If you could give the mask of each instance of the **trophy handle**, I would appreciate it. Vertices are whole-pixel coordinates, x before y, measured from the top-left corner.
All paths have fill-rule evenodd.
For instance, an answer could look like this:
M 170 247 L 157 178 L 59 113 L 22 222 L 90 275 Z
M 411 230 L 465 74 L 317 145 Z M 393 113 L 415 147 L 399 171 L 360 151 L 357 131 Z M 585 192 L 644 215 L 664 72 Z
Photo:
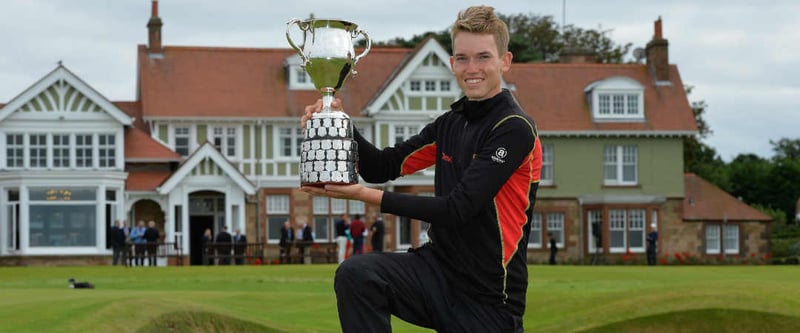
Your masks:
M 352 38 L 355 38 L 360 34 L 364 36 L 366 40 L 366 46 L 363 52 L 359 55 L 354 58 L 353 63 L 354 68 L 356 66 L 355 65 L 360 59 L 368 54 L 371 48 L 371 41 L 367 33 L 363 30 L 359 30 L 356 32 L 354 32 Z
M 286 35 L 287 40 L 290 45 L 298 54 L 301 58 L 304 67 L 308 60 L 304 53 L 293 41 L 290 35 L 290 30 L 293 24 L 297 24 L 298 28 L 303 32 L 307 30 L 307 25 L 305 28 L 301 25 L 302 21 L 299 19 L 295 18 L 287 22 Z

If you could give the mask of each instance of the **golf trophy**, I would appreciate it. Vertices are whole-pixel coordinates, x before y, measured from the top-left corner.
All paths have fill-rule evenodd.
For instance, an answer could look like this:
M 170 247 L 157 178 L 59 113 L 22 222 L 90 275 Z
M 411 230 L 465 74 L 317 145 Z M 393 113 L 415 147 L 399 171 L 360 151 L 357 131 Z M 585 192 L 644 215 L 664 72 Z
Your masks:
M 312 80 L 316 88 L 321 92 L 323 107 L 321 112 L 315 113 L 306 121 L 301 150 L 300 179 L 301 185 L 322 186 L 326 184 L 358 184 L 357 164 L 358 160 L 357 142 L 353 139 L 354 127 L 349 117 L 345 112 L 331 110 L 331 106 L 336 90 L 341 88 L 345 80 L 352 75 L 356 75 L 355 64 L 370 51 L 371 42 L 366 32 L 359 30 L 356 24 L 346 21 L 334 19 L 311 19 L 306 20 L 292 19 L 287 24 L 286 35 L 288 42 L 301 58 L 302 66 Z M 366 37 L 366 47 L 360 55 L 355 56 L 353 41 L 359 35 Z M 303 34 L 303 42 L 300 48 L 291 39 L 290 30 L 295 24 Z

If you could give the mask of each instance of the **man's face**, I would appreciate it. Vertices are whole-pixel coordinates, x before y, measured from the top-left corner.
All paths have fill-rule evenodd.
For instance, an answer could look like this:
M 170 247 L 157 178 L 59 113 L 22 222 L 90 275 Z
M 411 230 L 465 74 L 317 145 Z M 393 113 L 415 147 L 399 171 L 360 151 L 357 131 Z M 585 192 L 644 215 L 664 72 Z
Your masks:
M 502 74 L 510 69 L 512 56 L 510 52 L 499 55 L 493 34 L 480 34 L 465 32 L 459 32 L 455 37 L 453 55 L 450 59 L 451 69 L 455 76 L 459 86 L 469 100 L 484 100 L 492 97 L 501 92 L 501 86 Z

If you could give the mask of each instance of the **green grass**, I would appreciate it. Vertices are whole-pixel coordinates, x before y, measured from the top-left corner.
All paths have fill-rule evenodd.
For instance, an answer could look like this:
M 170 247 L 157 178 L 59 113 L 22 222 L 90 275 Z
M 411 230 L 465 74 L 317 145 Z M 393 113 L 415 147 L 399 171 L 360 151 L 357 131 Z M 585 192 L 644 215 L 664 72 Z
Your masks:
M 186 267 L 151 268 L 97 267 L 26 267 L 0 268 L 0 332 L 11 332 L 337 332 L 339 328 L 333 284 L 334 265 L 294 265 L 282 266 Z M 797 267 L 783 266 L 530 266 L 530 282 L 527 311 L 524 320 L 527 331 L 550 332 L 800 332 L 800 272 Z M 98 287 L 93 290 L 75 290 L 67 288 L 68 277 L 90 281 Z M 432 332 L 394 319 L 394 332 Z

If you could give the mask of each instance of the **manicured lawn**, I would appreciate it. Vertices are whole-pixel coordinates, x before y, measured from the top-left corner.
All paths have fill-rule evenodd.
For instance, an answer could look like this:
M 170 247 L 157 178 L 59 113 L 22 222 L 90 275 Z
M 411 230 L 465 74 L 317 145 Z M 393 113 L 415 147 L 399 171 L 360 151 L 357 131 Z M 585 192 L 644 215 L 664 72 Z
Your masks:
M 282 266 L 186 267 L 154 268 L 94 267 L 52 267 L 0 268 L 0 332 L 153 332 L 186 331 L 339 332 L 338 320 L 332 284 L 335 265 L 293 265 Z M 705 332 L 799 332 L 800 325 L 800 269 L 790 266 L 530 266 L 530 285 L 525 323 L 527 331 L 546 332 Z M 69 277 L 90 281 L 98 287 L 93 290 L 74 290 L 66 287 Z M 395 332 L 431 332 L 395 319 Z

